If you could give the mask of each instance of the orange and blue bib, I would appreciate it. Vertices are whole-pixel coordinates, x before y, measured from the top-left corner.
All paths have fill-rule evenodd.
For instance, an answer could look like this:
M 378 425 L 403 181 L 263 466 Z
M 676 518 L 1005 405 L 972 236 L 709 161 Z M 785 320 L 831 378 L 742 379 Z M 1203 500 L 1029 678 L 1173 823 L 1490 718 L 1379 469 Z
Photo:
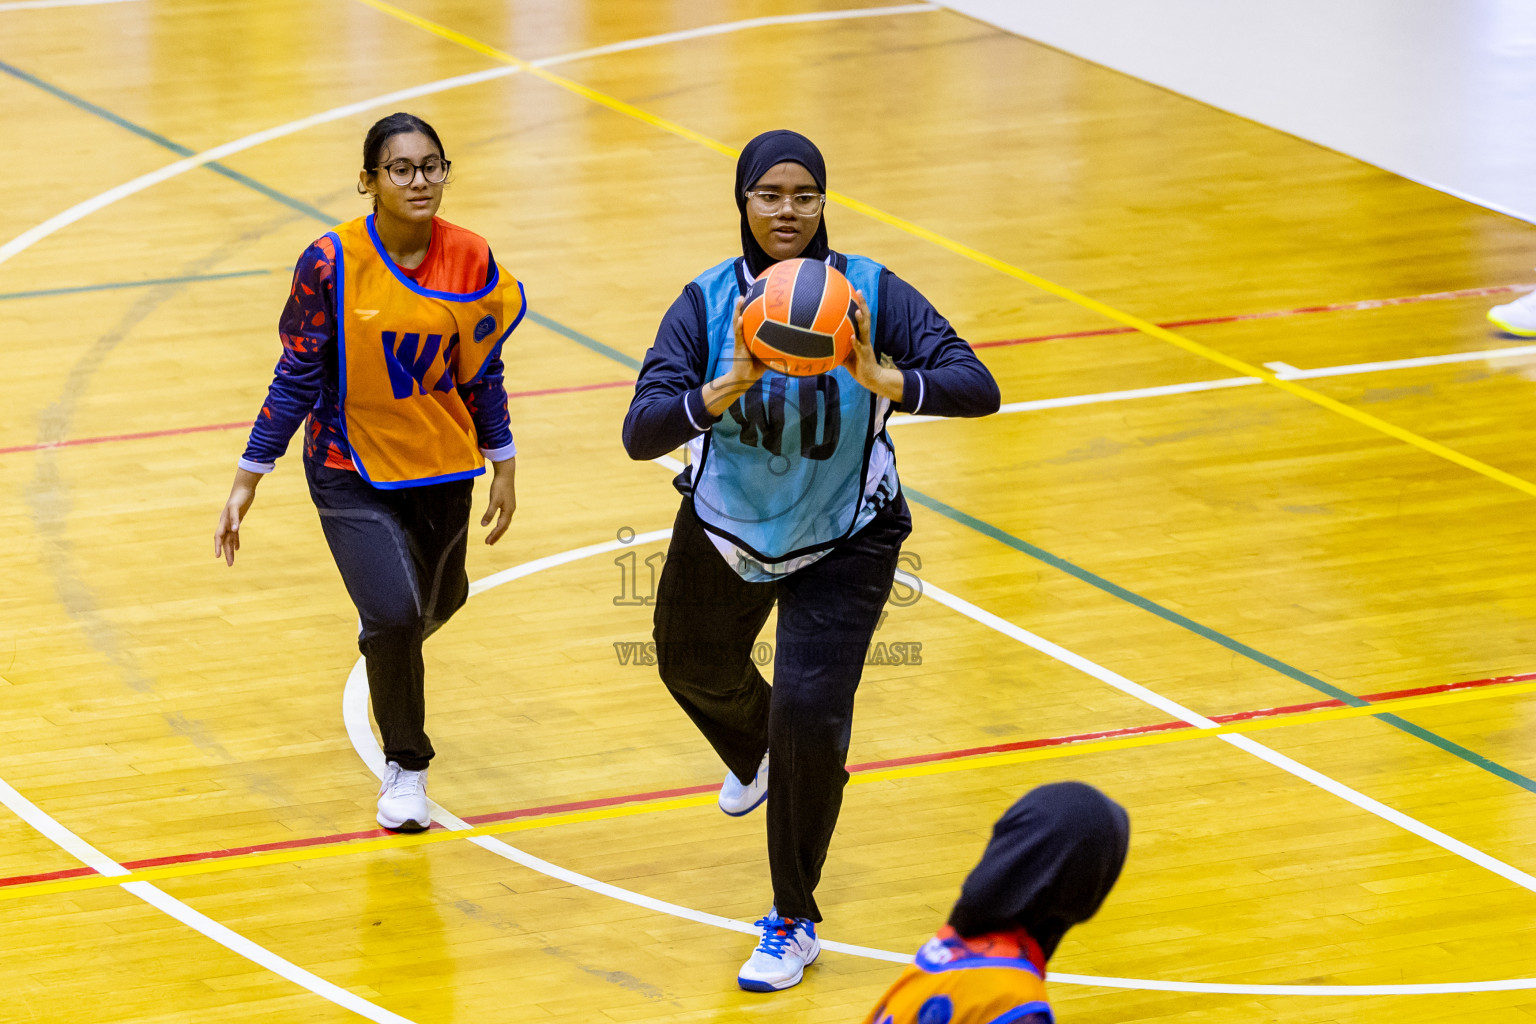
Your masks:
M 913 964 L 905 969 L 866 1020 L 864 1024 L 1008 1024 L 1032 1018 L 1054 1021 L 1043 980 L 1043 960 L 1032 940 L 1022 933 L 1003 933 L 962 939 L 948 925 L 918 951 Z
M 355 467 L 372 486 L 389 490 L 479 476 L 485 469 L 472 417 L 457 388 L 473 383 L 527 310 L 522 284 L 498 265 L 492 265 L 486 285 L 465 293 L 426 289 L 403 273 L 386 252 L 370 215 L 340 225 L 329 233 L 336 246 L 341 419 Z M 479 235 L 434 219 L 434 245 L 448 261 L 487 260 L 488 245 Z

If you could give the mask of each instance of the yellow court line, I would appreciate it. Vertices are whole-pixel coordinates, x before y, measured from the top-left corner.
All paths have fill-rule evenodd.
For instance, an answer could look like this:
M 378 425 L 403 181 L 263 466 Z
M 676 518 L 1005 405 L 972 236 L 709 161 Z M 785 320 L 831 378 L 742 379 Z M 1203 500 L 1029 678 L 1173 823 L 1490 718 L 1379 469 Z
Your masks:
M 638 816 L 709 805 L 716 801 L 715 794 L 705 794 L 488 824 L 458 831 L 445 830 L 243 855 L 234 857 L 139 869 L 123 876 L 90 875 L 0 888 L 0 901 L 114 886 L 130 882 L 194 876 L 397 849 L 588 822 Z M 851 778 L 853 785 L 927 776 L 1204 739 L 1215 736 L 1373 716 L 1379 714 L 1519 695 L 1536 691 L 1536 681 L 1397 699 L 1358 707 L 1345 707 L 1232 723 L 1211 728 L 1138 735 L 861 772 Z
M 76 891 L 130 883 L 216 873 L 289 863 L 304 862 L 362 853 L 378 852 L 578 823 L 667 811 L 713 803 L 717 799 L 713 793 L 638 804 L 612 807 L 497 823 L 460 830 L 441 830 L 352 841 L 330 845 L 279 850 L 218 859 L 137 869 L 125 875 L 92 875 L 19 885 L 0 890 L 0 901 L 23 898 L 27 896 Z
M 1018 280 L 1240 374 L 1250 376 L 1354 422 L 1536 498 L 1536 484 L 1292 381 L 1281 379 L 1271 371 L 1236 358 L 989 255 L 970 246 L 841 193 L 828 190 L 828 200 Z M 512 65 L 600 105 L 733 158 L 739 156 L 739 151 L 717 140 L 567 78 L 547 72 L 529 62 L 382 0 L 357 0 L 384 13 L 478 53 Z
M 734 159 L 740 155 L 738 151 L 717 140 L 572 80 L 545 70 L 535 64 L 382 0 L 357 0 L 359 2 L 477 53 L 519 68 L 526 73 L 545 80 L 584 98 L 713 150 Z

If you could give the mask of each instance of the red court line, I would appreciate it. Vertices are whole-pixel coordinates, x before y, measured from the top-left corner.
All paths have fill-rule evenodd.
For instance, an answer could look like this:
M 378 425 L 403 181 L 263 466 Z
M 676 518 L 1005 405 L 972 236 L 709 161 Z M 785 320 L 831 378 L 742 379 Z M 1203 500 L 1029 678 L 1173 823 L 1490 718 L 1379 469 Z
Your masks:
M 240 421 L 232 423 L 215 424 L 133 433 L 82 438 L 53 442 L 44 442 L 4 448 L 0 448 L 0 455 L 28 452 L 59 448 L 107 443 L 238 429 L 249 429 L 252 421 Z M 513 392 L 508 393 L 509 399 L 515 399 L 631 386 L 635 383 L 632 379 L 573 386 Z
M 720 788 L 718 782 L 631 795 L 590 799 L 523 809 L 467 816 L 463 820 L 473 825 L 479 825 L 528 817 L 598 808 L 630 803 L 637 803 L 714 792 Z
M 1526 283 L 1400 297 L 1301 307 L 1287 310 L 1180 320 L 1162 323 L 1157 326 L 1169 329 L 1332 312 L 1355 311 L 1426 302 L 1499 295 L 1535 287 Z M 1129 327 L 1115 327 L 1081 331 L 1060 333 L 976 343 L 971 346 L 977 349 L 1008 346 L 1061 339 L 1135 333 L 1136 329 Z
M 1195 728 L 1183 721 L 1170 721 L 1125 728 L 946 751 L 869 762 L 848 766 L 852 774 L 908 765 L 946 761 L 987 754 L 1072 744 L 1100 739 Z M 355 832 L 298 838 L 210 851 L 171 855 L 121 862 L 129 870 L 235 857 L 250 854 L 316 846 L 340 844 L 355 840 L 384 837 L 394 834 L 381 828 Z M 475 825 L 714 792 L 719 784 L 707 784 L 558 803 L 464 817 L 465 822 Z M 1536 672 L 1389 691 L 1359 697 L 1368 703 L 1534 680 Z M 1226 723 L 1344 706 L 1343 700 L 1331 699 L 1314 702 L 1211 716 L 1213 722 Z M 0 878 L 0 888 L 94 874 L 94 869 L 82 866 L 50 872 Z M 434 823 L 432 830 L 441 830 L 443 826 Z
M 1194 725 L 1181 721 L 1169 721 L 1140 726 L 1060 737 L 1046 738 L 911 756 L 850 766 L 848 771 L 857 772 L 949 760 L 980 755 L 1071 744 L 1095 740 L 1158 732 L 1193 729 Z M 1536 679 L 1536 673 L 1434 685 L 1361 696 L 1361 700 L 1371 704 L 1383 701 Z M 1211 720 L 1223 724 L 1345 706 L 1341 699 L 1327 699 L 1308 703 L 1211 716 Z
M 247 429 L 252 425 L 251 421 L 241 421 L 236 423 L 216 424 L 143 432 L 72 439 L 62 441 L 37 443 L 4 448 L 0 448 L 0 455 L 76 446 L 97 444 L 236 429 Z
M 0 887 L 7 887 L 31 883 L 96 874 L 95 870 L 86 866 L 82 866 L 74 868 L 29 875 L 16 876 L 0 879 Z
M 1300 307 L 1287 310 L 1172 321 L 1157 325 L 1167 329 L 1304 315 L 1327 312 L 1354 311 L 1433 301 L 1500 295 L 1536 287 L 1529 284 L 1512 284 L 1393 298 Z M 249 428 L 249 420 L 237 423 L 207 425 L 164 430 L 84 438 L 0 448 L 0 456 L 58 448 Z M 973 343 L 971 348 L 978 349 L 1009 346 L 1054 340 L 1135 333 L 1135 329 L 1128 327 L 1106 328 Z M 556 388 L 511 392 L 508 398 L 522 398 L 596 390 L 633 385 L 633 379 Z
M 522 398 L 556 394 L 572 393 L 631 386 L 637 382 L 632 379 L 603 382 L 591 384 L 507 393 L 509 398 Z

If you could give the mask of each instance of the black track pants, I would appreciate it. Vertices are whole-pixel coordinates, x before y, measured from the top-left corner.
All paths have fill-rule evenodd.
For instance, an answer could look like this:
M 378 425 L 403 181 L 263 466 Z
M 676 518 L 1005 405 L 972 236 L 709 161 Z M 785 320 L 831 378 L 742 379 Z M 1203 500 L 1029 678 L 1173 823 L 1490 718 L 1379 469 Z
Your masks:
M 854 701 L 866 653 L 891 587 L 901 544 L 912 528 L 905 502 L 900 496 L 868 525 L 818 561 L 780 580 L 758 583 L 744 582 L 729 566 L 703 531 L 690 498 L 681 506 L 657 592 L 654 633 L 661 677 L 673 696 L 738 779 L 751 780 L 765 751 L 771 751 L 766 830 L 775 905 L 781 916 L 822 920 L 814 895 L 842 801 Z M 756 638 L 776 600 L 779 609 L 772 688 L 767 684 L 751 657 Z
M 472 480 L 389 490 L 375 489 L 357 473 L 304 461 L 311 495 L 318 510 L 324 535 L 362 623 L 358 646 L 365 658 L 372 705 L 386 757 L 409 770 L 425 769 L 435 752 L 425 731 L 423 641 L 465 603 L 469 591 L 465 562 Z

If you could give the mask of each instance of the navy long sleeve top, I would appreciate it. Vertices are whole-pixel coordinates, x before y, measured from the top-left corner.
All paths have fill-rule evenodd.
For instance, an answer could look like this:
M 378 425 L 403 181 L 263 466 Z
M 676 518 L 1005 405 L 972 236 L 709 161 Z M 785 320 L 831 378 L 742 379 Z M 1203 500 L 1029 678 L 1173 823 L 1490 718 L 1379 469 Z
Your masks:
M 873 348 L 877 356 L 889 356 L 904 377 L 903 400 L 896 408 L 904 412 L 951 417 L 979 417 L 998 411 L 1000 392 L 990 372 L 944 317 L 914 288 L 888 269 L 881 270 Z M 623 427 L 623 441 L 628 455 L 638 461 L 663 456 L 708 430 L 719 418 L 708 415 L 699 388 L 709 380 L 707 318 L 702 290 L 691 282 L 664 315 L 655 342 L 646 354 Z M 742 261 L 737 259 L 738 288 L 744 295 L 749 282 Z M 833 252 L 832 263 L 840 272 L 846 270 L 846 257 Z

